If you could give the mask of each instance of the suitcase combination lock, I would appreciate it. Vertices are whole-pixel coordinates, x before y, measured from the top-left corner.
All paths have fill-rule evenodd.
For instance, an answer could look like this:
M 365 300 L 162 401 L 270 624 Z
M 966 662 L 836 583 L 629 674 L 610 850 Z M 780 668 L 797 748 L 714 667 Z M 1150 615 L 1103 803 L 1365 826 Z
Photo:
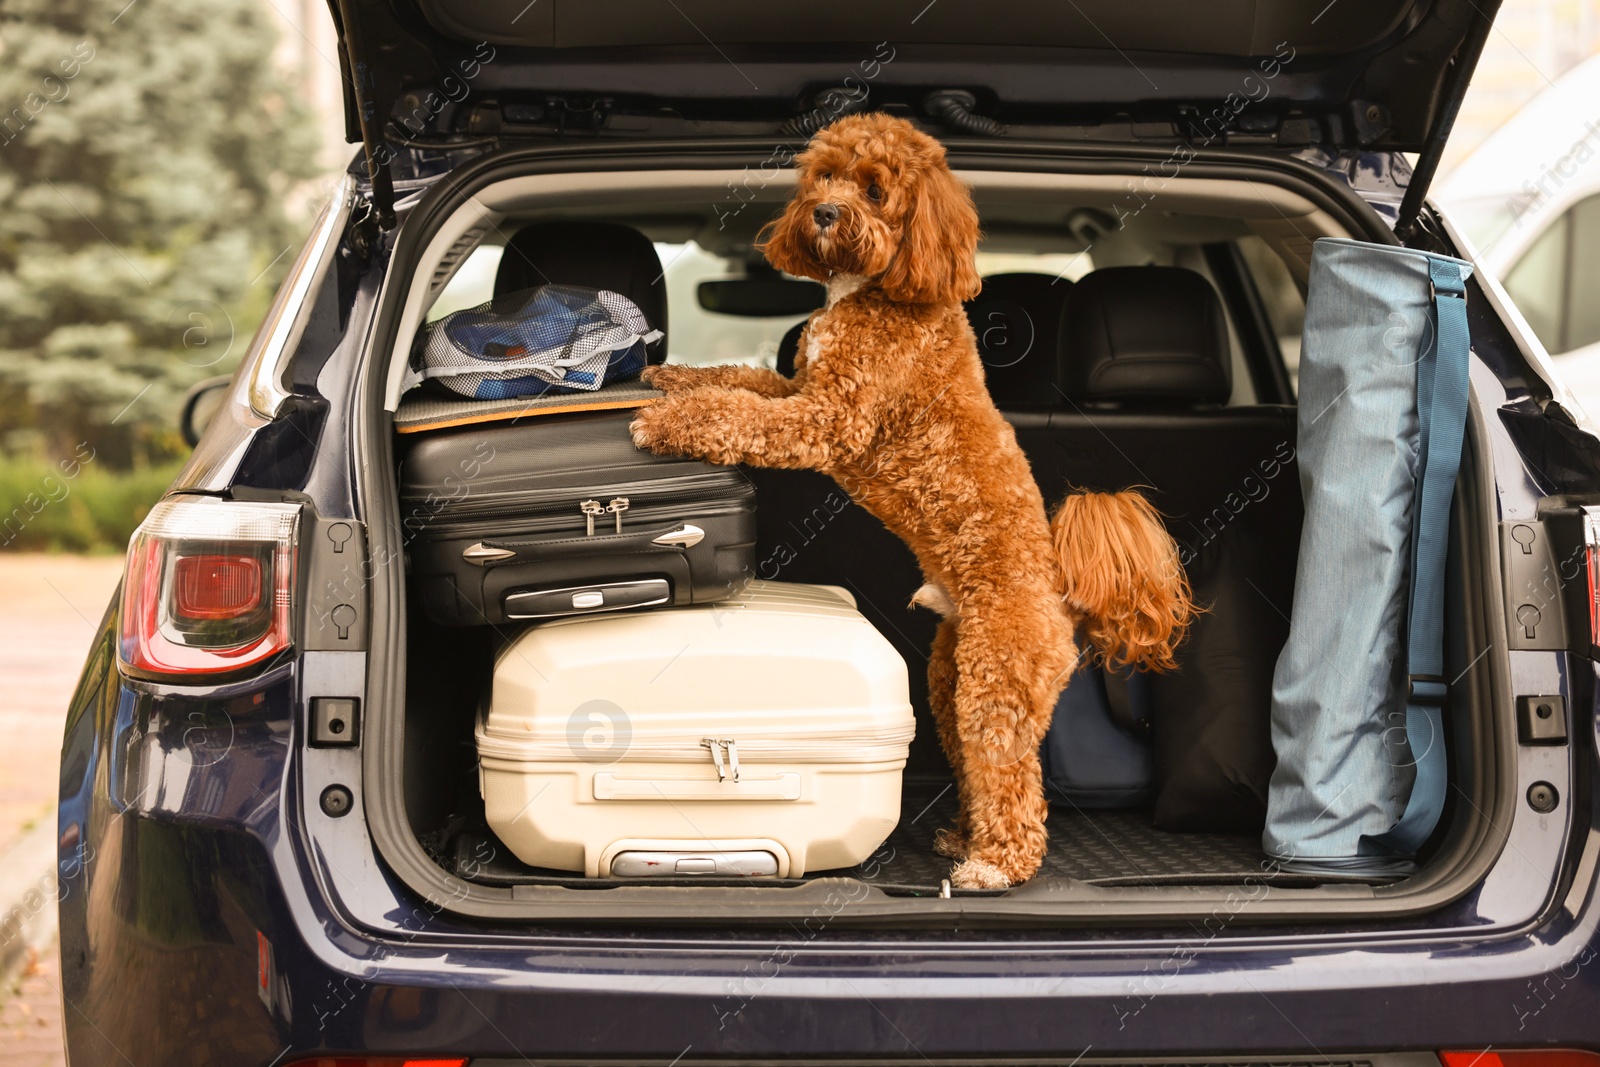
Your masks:
M 615 533 L 622 533 L 622 515 L 629 507 L 629 500 L 625 497 L 612 498 L 608 505 L 603 505 L 597 500 L 592 499 L 583 501 L 579 505 L 581 513 L 586 517 L 586 536 L 594 536 L 597 517 L 609 512 L 615 516 Z

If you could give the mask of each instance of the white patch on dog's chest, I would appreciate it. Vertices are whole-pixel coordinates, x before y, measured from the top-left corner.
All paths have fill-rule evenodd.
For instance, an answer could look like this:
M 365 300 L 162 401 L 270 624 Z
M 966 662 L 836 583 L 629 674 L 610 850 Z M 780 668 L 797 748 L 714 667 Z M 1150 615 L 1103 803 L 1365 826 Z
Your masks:
M 810 365 L 816 365 L 826 338 L 831 336 L 828 312 L 840 301 L 860 288 L 867 280 L 864 276 L 849 274 L 837 274 L 830 277 L 826 283 L 826 303 L 824 311 L 810 322 L 806 331 L 807 340 L 805 354 L 805 362 Z
M 852 274 L 835 274 L 829 278 L 826 284 L 827 299 L 826 306 L 830 309 L 840 300 L 848 296 L 860 288 L 867 281 L 864 276 Z

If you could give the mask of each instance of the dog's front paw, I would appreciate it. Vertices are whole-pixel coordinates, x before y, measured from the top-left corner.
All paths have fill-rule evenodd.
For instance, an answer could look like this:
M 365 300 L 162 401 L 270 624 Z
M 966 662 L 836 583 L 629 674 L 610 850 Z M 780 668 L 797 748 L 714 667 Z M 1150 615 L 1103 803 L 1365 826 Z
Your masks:
M 697 377 L 695 369 L 678 365 L 663 364 L 646 367 L 642 374 L 642 381 L 664 392 L 670 393 L 689 389 L 695 387 Z
M 629 428 L 632 441 L 637 448 L 653 451 L 657 450 L 662 442 L 662 431 L 661 420 L 656 411 L 659 405 L 649 405 L 639 410 L 630 423 Z
M 664 398 L 639 409 L 630 424 L 630 433 L 635 446 L 659 454 L 682 455 L 695 454 L 688 414 L 671 398 Z
M 983 861 L 969 858 L 956 865 L 951 874 L 950 879 L 953 887 L 965 889 L 1005 889 L 1011 886 L 1012 882 L 999 867 Z

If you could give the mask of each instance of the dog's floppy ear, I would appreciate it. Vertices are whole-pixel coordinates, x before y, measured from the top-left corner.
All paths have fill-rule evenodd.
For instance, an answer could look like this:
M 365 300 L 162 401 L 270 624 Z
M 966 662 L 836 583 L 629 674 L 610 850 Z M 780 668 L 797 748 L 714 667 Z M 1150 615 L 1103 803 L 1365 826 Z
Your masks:
M 907 209 L 897 252 L 879 284 L 892 300 L 909 303 L 955 303 L 975 297 L 982 287 L 974 259 L 979 233 L 978 215 L 969 191 L 941 161 L 922 169 L 914 180 L 911 206 Z

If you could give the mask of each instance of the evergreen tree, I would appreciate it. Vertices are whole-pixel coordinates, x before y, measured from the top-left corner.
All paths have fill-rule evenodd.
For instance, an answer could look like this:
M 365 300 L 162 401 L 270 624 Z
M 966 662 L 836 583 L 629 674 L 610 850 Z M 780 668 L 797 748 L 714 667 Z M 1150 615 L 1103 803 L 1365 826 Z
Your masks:
M 310 221 L 288 218 L 283 206 L 291 187 L 314 176 L 315 130 L 271 58 L 278 34 L 275 16 L 262 0 L 0 0 L 0 449 L 68 455 L 79 441 L 89 441 L 107 466 L 125 466 L 170 454 L 176 447 L 175 414 L 184 389 L 198 379 L 233 370 Z

